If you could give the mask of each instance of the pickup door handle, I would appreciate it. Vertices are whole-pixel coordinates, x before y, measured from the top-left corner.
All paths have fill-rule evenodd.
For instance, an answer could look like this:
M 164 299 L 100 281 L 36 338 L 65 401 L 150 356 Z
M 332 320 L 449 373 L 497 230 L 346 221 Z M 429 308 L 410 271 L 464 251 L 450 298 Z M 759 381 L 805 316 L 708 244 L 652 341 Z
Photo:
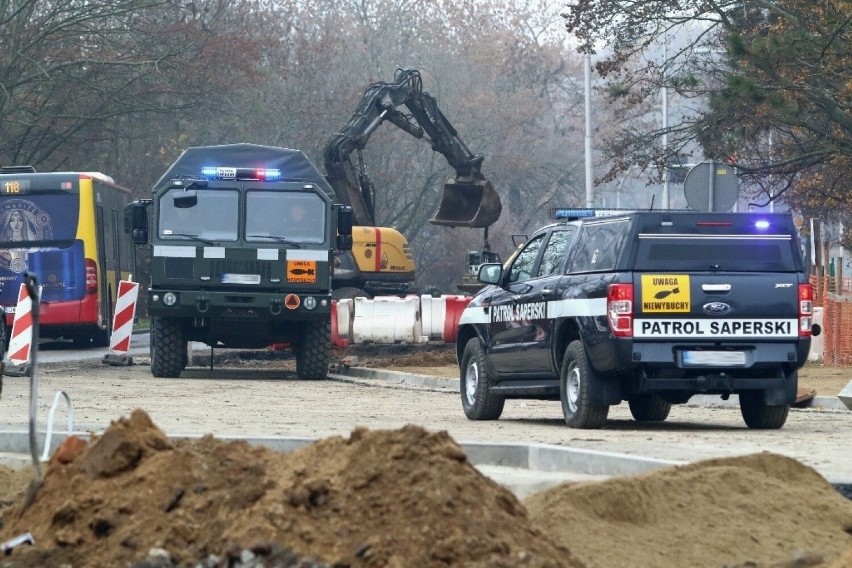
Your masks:
M 552 295 L 554 291 L 552 288 L 543 288 L 540 292 L 540 296 L 542 299 L 546 299 L 552 296 Z

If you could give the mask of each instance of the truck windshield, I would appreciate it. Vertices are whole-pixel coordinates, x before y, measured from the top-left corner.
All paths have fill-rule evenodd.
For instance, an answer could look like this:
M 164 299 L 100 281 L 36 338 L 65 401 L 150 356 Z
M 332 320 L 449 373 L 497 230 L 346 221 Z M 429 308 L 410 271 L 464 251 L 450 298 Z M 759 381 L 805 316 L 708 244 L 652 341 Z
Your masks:
M 249 190 L 246 196 L 246 240 L 252 242 L 288 241 L 295 243 L 323 243 L 325 239 L 325 205 L 320 196 L 314 193 L 304 192 L 260 190 Z
M 183 189 L 175 189 L 167 192 L 160 198 L 159 217 L 159 234 L 161 238 L 166 239 L 220 242 L 225 241 L 236 241 L 238 237 L 239 193 L 235 190 L 221 189 L 197 191 L 197 204 L 188 208 L 179 208 L 175 206 L 174 195 L 182 193 Z

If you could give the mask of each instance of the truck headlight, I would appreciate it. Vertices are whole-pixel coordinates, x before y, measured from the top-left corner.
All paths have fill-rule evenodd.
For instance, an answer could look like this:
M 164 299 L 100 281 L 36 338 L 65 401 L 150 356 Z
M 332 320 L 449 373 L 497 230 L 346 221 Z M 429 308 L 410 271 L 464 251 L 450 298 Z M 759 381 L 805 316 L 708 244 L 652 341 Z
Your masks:
M 303 299 L 303 304 L 305 308 L 309 310 L 313 310 L 317 306 L 317 302 L 316 298 L 311 296 L 308 296 Z
M 177 295 L 172 292 L 168 292 L 163 295 L 163 303 L 167 306 L 174 306 L 177 302 Z

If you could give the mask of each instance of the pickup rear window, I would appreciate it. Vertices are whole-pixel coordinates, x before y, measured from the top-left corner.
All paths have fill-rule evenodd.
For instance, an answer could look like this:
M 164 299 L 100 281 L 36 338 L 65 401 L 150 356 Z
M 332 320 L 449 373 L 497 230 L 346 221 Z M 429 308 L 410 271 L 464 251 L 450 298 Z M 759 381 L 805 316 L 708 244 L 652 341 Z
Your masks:
M 739 272 L 793 272 L 798 270 L 794 248 L 795 244 L 789 235 L 668 235 L 640 234 L 635 263 L 635 270 L 652 271 L 700 271 L 715 270 Z

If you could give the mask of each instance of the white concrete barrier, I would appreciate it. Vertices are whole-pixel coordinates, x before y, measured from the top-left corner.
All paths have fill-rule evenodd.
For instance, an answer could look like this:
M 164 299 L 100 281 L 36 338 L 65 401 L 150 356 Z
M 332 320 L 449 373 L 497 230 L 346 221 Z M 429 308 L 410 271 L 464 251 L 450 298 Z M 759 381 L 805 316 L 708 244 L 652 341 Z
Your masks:
M 352 322 L 352 343 L 361 343 L 372 342 L 376 343 L 421 342 L 423 337 L 420 310 L 420 299 L 414 295 L 403 298 L 392 296 L 380 296 L 372 299 L 362 298 L 355 298 Z

